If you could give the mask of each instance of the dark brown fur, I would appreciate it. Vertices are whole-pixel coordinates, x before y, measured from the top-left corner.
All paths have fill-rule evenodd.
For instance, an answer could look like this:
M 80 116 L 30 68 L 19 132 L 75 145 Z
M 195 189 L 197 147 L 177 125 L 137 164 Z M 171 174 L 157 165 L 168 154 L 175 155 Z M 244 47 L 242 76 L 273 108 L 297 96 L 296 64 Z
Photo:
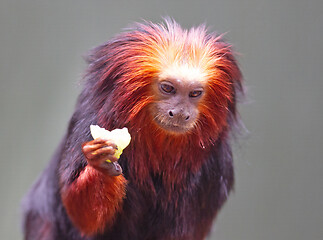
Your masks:
M 241 92 L 241 74 L 229 45 L 222 41 L 220 37 L 214 34 L 207 34 L 204 26 L 185 33 L 175 22 L 167 21 L 166 26 L 149 23 L 136 25 L 133 29 L 120 35 L 94 50 L 88 59 L 89 65 L 84 88 L 78 100 L 75 111 L 70 121 L 67 133 L 48 167 L 37 181 L 24 201 L 24 227 L 25 239 L 35 240 L 42 239 L 79 240 L 83 239 L 156 240 L 204 240 L 210 229 L 213 221 L 232 188 L 234 179 L 232 156 L 230 144 L 230 132 L 238 120 L 236 108 L 237 93 Z M 160 44 L 171 41 L 176 34 L 185 39 L 185 49 L 190 52 L 191 41 L 197 36 L 203 39 L 201 49 L 209 47 L 208 52 L 211 63 L 207 70 L 209 81 L 205 101 L 201 106 L 198 126 L 188 134 L 180 135 L 172 135 L 160 129 L 153 121 L 148 109 L 150 104 L 155 101 L 150 88 L 151 81 L 159 70 L 158 63 L 152 61 L 153 50 Z M 116 213 L 113 221 L 98 227 L 97 231 L 87 234 L 73 224 L 62 200 L 65 191 L 72 189 L 74 184 L 82 174 L 86 173 L 87 163 L 81 150 L 82 144 L 91 140 L 89 129 L 90 124 L 97 124 L 110 130 L 127 126 L 133 139 L 121 156 L 119 163 L 123 169 L 123 176 L 127 180 L 126 195 L 121 207 Z M 80 206 L 80 215 L 87 209 Z M 186 53 L 194 57 L 195 52 Z M 90 202 L 92 196 L 87 196 Z

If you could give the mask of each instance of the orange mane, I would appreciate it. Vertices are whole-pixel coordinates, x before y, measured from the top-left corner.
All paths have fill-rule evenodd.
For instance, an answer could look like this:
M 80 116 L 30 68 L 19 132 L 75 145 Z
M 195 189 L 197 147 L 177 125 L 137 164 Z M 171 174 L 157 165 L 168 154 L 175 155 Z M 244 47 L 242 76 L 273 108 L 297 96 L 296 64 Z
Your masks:
M 227 138 L 228 133 L 236 118 L 236 93 L 241 91 L 241 74 L 230 46 L 222 40 L 222 36 L 212 33 L 208 33 L 204 25 L 184 31 L 176 22 L 167 19 L 164 24 L 154 24 L 149 22 L 142 24 L 138 24 L 117 36 L 102 46 L 94 50 L 89 58 L 90 66 L 88 76 L 92 81 L 93 95 L 105 97 L 93 103 L 99 111 L 98 124 L 109 129 L 127 126 L 133 138 L 129 147 L 124 152 L 128 159 L 129 167 L 134 169 L 134 180 L 138 175 L 142 185 L 145 180 L 150 178 L 149 172 L 162 173 L 165 181 L 172 185 L 185 179 L 185 172 L 194 172 L 200 167 L 205 156 L 220 138 Z M 189 133 L 182 135 L 173 135 L 163 130 L 156 125 L 149 111 L 149 105 L 155 101 L 151 86 L 153 82 L 170 71 L 175 72 L 182 67 L 194 69 L 207 85 L 205 97 L 199 107 L 199 116 L 194 128 Z M 176 171 L 179 167 L 183 171 Z

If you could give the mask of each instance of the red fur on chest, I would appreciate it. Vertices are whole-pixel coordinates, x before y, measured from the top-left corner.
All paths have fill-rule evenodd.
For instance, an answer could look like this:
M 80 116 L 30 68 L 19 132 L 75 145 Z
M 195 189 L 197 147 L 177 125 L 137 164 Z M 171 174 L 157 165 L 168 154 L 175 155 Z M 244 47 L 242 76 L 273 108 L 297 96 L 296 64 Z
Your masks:
M 160 128 L 157 124 L 153 122 L 148 113 L 139 116 L 132 121 L 134 124 L 130 126 L 132 138 L 130 146 L 124 150 L 128 159 L 129 169 L 129 173 L 132 179 L 138 184 L 142 186 L 149 186 L 149 191 L 154 191 L 152 176 L 160 176 L 164 187 L 170 190 L 176 185 L 185 188 L 185 182 L 188 174 L 195 173 L 200 169 L 209 151 L 209 144 L 205 144 L 197 131 L 185 134 L 171 134 Z
M 113 223 L 116 213 L 121 209 L 122 201 L 125 196 L 125 191 L 126 181 L 122 175 L 115 177 L 108 176 L 87 165 L 84 170 L 80 174 L 80 175 L 70 186 L 63 190 L 62 195 L 62 201 L 72 222 L 83 234 L 90 235 L 98 232 L 102 232 L 107 225 L 111 225 Z

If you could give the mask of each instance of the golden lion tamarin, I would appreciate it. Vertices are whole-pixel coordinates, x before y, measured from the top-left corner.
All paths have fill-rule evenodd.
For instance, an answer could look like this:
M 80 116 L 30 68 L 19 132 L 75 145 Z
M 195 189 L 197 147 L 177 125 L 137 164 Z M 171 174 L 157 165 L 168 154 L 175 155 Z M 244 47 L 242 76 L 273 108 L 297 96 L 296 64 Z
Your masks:
M 79 97 L 66 134 L 51 162 L 35 184 L 24 201 L 24 229 L 25 239 L 35 240 L 42 239 L 79 240 L 83 239 L 154 240 L 195 240 L 204 239 L 209 232 L 212 222 L 232 187 L 234 178 L 231 149 L 229 140 L 231 131 L 238 121 L 238 115 L 236 110 L 237 94 L 242 92 L 241 74 L 230 45 L 222 40 L 221 34 L 208 33 L 204 25 L 184 31 L 175 21 L 167 19 L 162 25 L 148 22 L 138 23 L 92 51 L 87 59 L 89 65 L 85 77 L 84 87 Z M 131 141 L 118 160 L 114 155 L 118 146 L 110 139 L 97 138 L 92 141 L 89 128 L 92 123 L 109 130 L 127 127 L 131 135 Z

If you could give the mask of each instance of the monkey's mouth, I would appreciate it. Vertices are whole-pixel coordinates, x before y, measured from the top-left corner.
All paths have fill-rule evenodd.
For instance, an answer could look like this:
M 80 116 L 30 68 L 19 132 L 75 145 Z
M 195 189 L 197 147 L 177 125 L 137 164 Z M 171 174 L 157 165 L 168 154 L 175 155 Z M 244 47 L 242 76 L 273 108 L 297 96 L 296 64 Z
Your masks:
M 182 124 L 175 122 L 166 121 L 162 119 L 156 118 L 155 121 L 161 128 L 169 132 L 175 133 L 179 134 L 188 132 L 192 127 L 191 124 Z

